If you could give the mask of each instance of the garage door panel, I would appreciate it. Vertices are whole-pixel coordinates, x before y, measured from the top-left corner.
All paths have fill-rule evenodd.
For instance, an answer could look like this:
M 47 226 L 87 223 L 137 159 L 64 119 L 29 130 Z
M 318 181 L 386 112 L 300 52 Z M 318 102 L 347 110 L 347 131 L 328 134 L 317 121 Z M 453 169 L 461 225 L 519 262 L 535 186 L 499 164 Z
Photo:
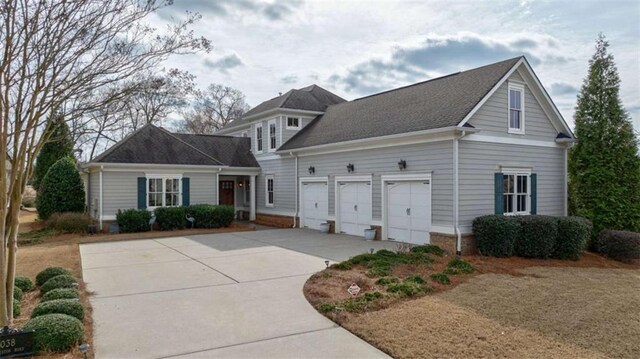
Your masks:
M 309 183 L 303 185 L 303 223 L 306 228 L 319 229 L 321 223 L 325 222 L 328 215 L 328 195 L 327 184 L 323 183 Z
M 399 241 L 421 244 L 428 243 L 431 218 L 430 184 L 425 181 L 409 181 L 405 182 L 398 182 L 387 185 L 387 237 Z
M 348 234 L 360 236 L 364 236 L 364 229 L 370 228 L 371 216 L 372 211 L 371 204 L 371 186 L 369 182 L 352 182 L 354 183 L 341 184 L 339 190 L 339 203 L 340 213 L 339 217 L 340 225 L 340 231 Z

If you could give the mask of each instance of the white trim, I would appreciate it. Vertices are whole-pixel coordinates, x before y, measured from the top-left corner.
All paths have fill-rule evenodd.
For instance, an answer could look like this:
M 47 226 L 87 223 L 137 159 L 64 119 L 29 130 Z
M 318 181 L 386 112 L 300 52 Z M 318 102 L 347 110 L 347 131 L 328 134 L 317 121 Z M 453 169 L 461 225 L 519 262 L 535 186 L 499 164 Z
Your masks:
M 308 110 L 292 109 L 279 107 L 277 108 L 265 111 L 249 116 L 242 118 L 245 120 L 261 117 L 259 118 L 264 119 L 264 117 L 268 117 L 272 114 L 280 113 L 285 114 L 297 114 L 316 115 L 320 115 L 325 112 Z M 232 130 L 230 128 L 226 130 Z M 242 126 L 244 125 L 239 125 Z
M 104 168 L 100 167 L 99 178 L 99 219 L 100 217 L 99 229 L 102 230 L 103 228 L 102 217 L 103 219 L 103 169 Z
M 568 152 L 569 148 L 568 146 L 564 148 L 563 155 L 563 200 L 564 198 L 563 205 L 563 212 L 564 216 L 568 216 L 568 160 Z
M 269 215 L 274 215 L 286 217 L 291 217 L 295 215 L 295 212 L 291 211 L 284 211 L 274 210 L 274 209 L 270 207 L 268 208 L 261 208 L 259 212 L 257 212 L 258 214 Z
M 298 200 L 299 216 L 299 227 L 302 228 L 304 227 L 304 194 L 303 187 L 305 183 L 325 183 L 327 186 L 327 198 L 328 196 L 328 186 L 329 176 L 320 176 L 318 177 L 300 177 L 298 184 L 298 192 L 299 196 Z M 328 197 L 327 200 L 327 218 L 328 216 L 328 212 L 329 208 L 328 203 Z
M 259 154 L 255 154 L 255 158 L 259 161 L 263 161 L 278 160 L 282 159 L 283 156 L 274 152 L 270 152 L 272 153 Z
M 256 217 L 256 194 L 257 190 L 256 185 L 257 181 L 256 180 L 256 176 L 252 175 L 250 177 L 250 221 L 255 221 Z
M 163 174 L 155 173 L 149 173 L 145 172 L 145 176 L 147 179 L 152 178 L 175 178 L 182 179 L 183 177 L 183 173 L 161 173 Z
M 470 141 L 483 142 L 503 144 L 516 145 L 530 146 L 543 147 L 562 148 L 563 146 L 559 144 L 552 140 L 550 141 L 533 140 L 529 139 L 498 136 L 485 135 L 477 134 L 470 134 L 460 139 L 463 141 Z
M 508 216 L 515 215 L 529 215 L 531 212 L 531 197 L 532 193 L 531 178 L 532 171 L 531 168 L 524 167 L 520 168 L 514 167 L 501 167 L 501 173 L 504 175 L 510 175 L 514 176 L 514 192 L 510 194 L 513 195 L 513 212 L 506 212 L 506 208 L 503 208 L 503 214 Z M 517 188 L 517 176 L 526 176 L 527 181 L 526 204 L 526 210 L 517 212 L 517 199 L 518 195 Z M 504 191 L 503 194 L 504 197 Z
M 100 221 L 115 221 L 116 219 L 116 215 L 105 215 L 100 218 Z
M 238 208 L 237 203 L 237 182 L 235 177 L 231 178 L 233 179 L 224 178 L 220 179 L 218 176 L 218 185 L 217 183 L 218 189 L 218 193 L 219 195 L 219 190 L 220 182 L 233 182 L 233 202 L 234 210 L 235 212 Z M 221 174 L 225 177 L 227 175 Z
M 452 226 L 448 226 L 432 225 L 430 229 L 431 233 L 439 233 L 444 234 L 455 235 L 455 228 Z
M 288 130 L 299 130 L 301 127 L 301 119 L 300 117 L 292 116 L 284 116 L 285 120 L 285 129 Z M 289 126 L 289 118 L 296 119 L 297 119 L 298 123 L 298 125 L 296 126 Z
M 300 177 L 299 179 L 299 183 L 306 183 L 319 182 L 323 182 L 328 183 L 328 176 L 319 176 L 317 177 Z
M 255 151 L 251 151 L 256 154 L 264 152 L 265 149 L 264 144 L 264 127 L 262 123 L 260 123 L 255 125 L 254 134 L 255 135 L 253 140 L 255 141 Z M 259 143 L 258 136 L 258 129 L 260 129 L 260 141 Z
M 182 206 L 183 189 L 182 178 L 182 174 L 178 175 L 169 174 L 167 175 L 152 175 L 146 174 L 145 189 L 145 201 L 146 209 L 152 211 L 157 208 L 164 207 L 171 207 Z M 162 206 L 149 206 L 149 179 L 160 179 L 162 186 Z M 178 198 L 178 204 L 173 206 L 165 206 L 166 194 L 166 179 L 178 180 L 179 187 Z M 158 191 L 153 193 L 159 193 Z
M 274 119 L 270 119 L 267 123 L 268 135 L 268 143 L 267 152 L 275 152 L 278 147 L 278 131 L 277 120 L 275 117 Z M 271 129 L 272 125 L 274 129 L 273 138 L 275 143 L 273 148 L 271 147 L 272 143 L 271 133 Z M 263 136 L 264 138 L 264 133 Z
M 220 174 L 219 172 L 215 174 L 216 179 L 215 188 L 216 201 L 216 205 L 219 205 L 219 186 L 220 178 Z
M 531 175 L 532 173 L 532 167 L 514 167 L 500 166 L 500 171 L 501 173 L 514 174 L 524 174 Z
M 340 209 L 340 189 L 339 182 L 369 182 L 370 189 L 371 217 L 369 221 L 369 226 L 373 220 L 373 175 L 371 174 L 369 175 L 338 176 L 335 176 L 334 181 L 334 199 L 335 233 L 340 233 L 341 226 Z
M 401 174 L 381 175 L 381 193 L 382 227 L 381 240 L 388 240 L 388 214 L 387 205 L 388 199 L 387 182 L 406 182 L 425 181 L 429 181 L 430 200 L 432 196 L 431 192 L 433 188 L 432 172 L 421 173 L 413 173 Z M 432 205 L 433 201 L 431 199 L 430 208 L 432 218 L 433 216 L 432 212 L 433 210 Z M 430 231 L 432 230 L 431 219 L 430 220 Z
M 119 163 L 107 162 L 101 163 L 91 162 L 82 165 L 81 168 L 89 170 L 96 168 L 100 169 L 106 172 L 149 172 L 153 171 L 164 172 L 164 171 L 171 172 L 177 171 L 186 172 L 209 173 L 213 173 L 221 171 L 233 173 L 238 173 L 238 175 L 243 175 L 252 173 L 259 174 L 261 169 L 258 167 L 232 167 L 228 166 L 196 165 L 166 164 L 131 163 Z
M 265 207 L 271 208 L 275 207 L 275 175 L 273 174 L 267 174 L 263 177 L 265 177 Z M 268 182 L 270 178 L 272 181 L 273 191 L 273 203 L 269 203 L 269 199 Z
M 511 134 L 524 135 L 525 133 L 525 86 L 519 83 L 515 83 L 509 79 L 507 89 L 507 132 Z M 511 90 L 519 91 L 520 95 L 520 128 L 511 128 L 511 121 L 510 117 L 511 109 Z

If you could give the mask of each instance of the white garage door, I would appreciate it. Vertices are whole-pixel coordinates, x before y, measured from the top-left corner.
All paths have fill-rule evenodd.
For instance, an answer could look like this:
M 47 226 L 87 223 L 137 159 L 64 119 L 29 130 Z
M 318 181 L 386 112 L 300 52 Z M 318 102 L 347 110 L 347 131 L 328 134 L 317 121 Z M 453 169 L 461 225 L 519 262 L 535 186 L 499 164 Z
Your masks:
M 364 236 L 364 229 L 370 229 L 372 212 L 371 211 L 371 181 L 365 182 L 345 182 L 339 183 L 340 189 L 339 199 L 340 213 L 339 217 L 340 221 L 340 232 L 352 235 L 360 236 Z
M 424 181 L 387 183 L 387 221 L 388 225 L 387 238 L 398 241 L 419 244 L 424 244 L 429 243 L 429 235 L 431 223 L 431 206 L 430 181 L 426 180 Z
M 315 229 L 319 229 L 321 223 L 326 222 L 328 215 L 328 198 L 327 183 L 303 183 L 303 206 L 303 223 L 304 227 Z

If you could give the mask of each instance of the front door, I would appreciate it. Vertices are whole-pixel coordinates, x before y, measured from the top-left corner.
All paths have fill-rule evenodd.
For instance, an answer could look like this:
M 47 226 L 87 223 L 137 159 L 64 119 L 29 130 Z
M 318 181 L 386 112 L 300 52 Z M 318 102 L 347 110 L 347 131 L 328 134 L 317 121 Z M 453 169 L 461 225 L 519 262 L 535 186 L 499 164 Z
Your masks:
M 235 181 L 219 181 L 219 204 L 224 205 L 234 205 L 234 187 Z

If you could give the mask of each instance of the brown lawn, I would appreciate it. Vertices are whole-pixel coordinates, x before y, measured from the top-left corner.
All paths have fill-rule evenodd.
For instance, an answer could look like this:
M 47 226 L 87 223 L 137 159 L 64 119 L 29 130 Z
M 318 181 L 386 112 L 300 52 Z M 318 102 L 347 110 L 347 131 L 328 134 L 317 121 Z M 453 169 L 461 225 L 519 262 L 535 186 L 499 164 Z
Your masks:
M 640 358 L 640 270 L 638 266 L 622 264 L 593 254 L 586 254 L 579 261 L 533 260 L 518 258 L 501 259 L 476 256 L 464 257 L 477 271 L 472 275 L 451 276 L 452 284 L 448 286 L 436 286 L 434 293 L 412 299 L 386 301 L 362 313 L 332 312 L 327 316 L 355 334 L 394 357 L 401 358 L 602 358 Z M 348 298 L 347 287 L 353 282 L 363 285 L 363 292 L 377 290 L 373 280 L 365 275 L 360 267 L 347 271 L 326 270 L 334 273 L 330 275 L 320 273 L 311 278 L 305 286 L 305 294 L 313 305 Z M 432 271 L 439 271 L 445 258 L 437 261 L 432 266 Z

